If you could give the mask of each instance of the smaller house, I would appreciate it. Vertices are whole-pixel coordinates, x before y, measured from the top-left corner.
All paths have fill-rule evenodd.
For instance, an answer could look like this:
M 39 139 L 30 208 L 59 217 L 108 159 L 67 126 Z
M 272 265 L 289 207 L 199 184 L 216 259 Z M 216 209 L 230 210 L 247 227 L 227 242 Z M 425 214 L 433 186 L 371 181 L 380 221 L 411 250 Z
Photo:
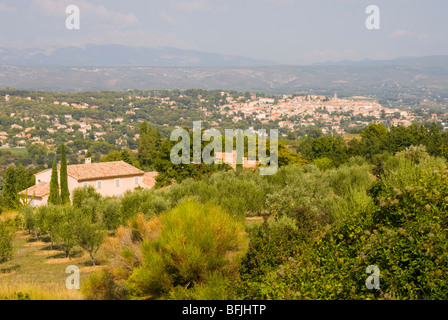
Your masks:
M 237 151 L 235 150 L 234 149 L 232 153 L 220 152 L 215 152 L 215 163 L 218 163 L 218 161 L 222 161 L 220 162 L 223 163 L 229 164 L 235 171 L 237 164 Z M 247 157 L 243 157 L 243 162 L 242 164 L 243 168 L 256 168 L 257 164 L 257 162 L 252 160 L 248 160 Z
M 67 165 L 68 186 L 71 197 L 73 194 L 73 190 L 77 188 L 91 186 L 104 197 L 111 196 L 120 197 L 128 191 L 132 191 L 136 188 L 152 188 L 155 184 L 155 179 L 158 173 L 156 172 L 145 172 L 123 161 L 117 161 L 94 163 L 90 163 L 90 159 L 86 159 L 86 164 Z M 36 185 L 20 192 L 19 195 L 25 196 L 30 201 L 32 206 L 38 206 L 47 204 L 50 191 L 51 169 L 46 170 L 35 174 L 36 181 Z M 60 182 L 60 168 L 58 165 L 58 178 Z

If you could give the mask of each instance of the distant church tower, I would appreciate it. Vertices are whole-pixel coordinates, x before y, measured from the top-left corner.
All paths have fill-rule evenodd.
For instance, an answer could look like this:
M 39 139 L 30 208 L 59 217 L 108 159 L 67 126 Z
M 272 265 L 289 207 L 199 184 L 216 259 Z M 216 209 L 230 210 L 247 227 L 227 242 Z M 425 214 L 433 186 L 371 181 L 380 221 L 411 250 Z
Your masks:
M 337 93 L 335 91 L 334 95 L 334 99 L 337 100 L 338 98 L 337 97 Z

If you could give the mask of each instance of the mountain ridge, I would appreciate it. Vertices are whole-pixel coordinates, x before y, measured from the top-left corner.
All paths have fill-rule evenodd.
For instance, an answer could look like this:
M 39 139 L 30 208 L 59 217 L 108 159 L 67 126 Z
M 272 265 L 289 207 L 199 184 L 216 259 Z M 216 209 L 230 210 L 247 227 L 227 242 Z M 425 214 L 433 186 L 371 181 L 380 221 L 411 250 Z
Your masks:
M 142 47 L 132 47 L 120 45 L 95 45 L 91 44 L 84 47 L 68 46 L 55 49 L 49 53 L 45 53 L 44 50 L 36 48 L 23 49 L 5 48 L 0 48 L 0 64 L 18 66 L 41 67 L 226 67 L 249 66 L 266 66 L 279 65 L 276 62 L 233 55 L 228 55 L 167 47 L 153 49 Z

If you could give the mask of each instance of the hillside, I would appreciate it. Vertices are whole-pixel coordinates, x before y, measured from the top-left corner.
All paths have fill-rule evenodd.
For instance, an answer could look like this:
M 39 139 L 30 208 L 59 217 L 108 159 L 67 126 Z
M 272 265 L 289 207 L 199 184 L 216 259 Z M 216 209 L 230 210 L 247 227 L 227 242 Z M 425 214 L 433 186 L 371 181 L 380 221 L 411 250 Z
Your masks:
M 354 63 L 342 65 L 284 66 L 244 67 L 239 66 L 213 67 L 176 67 L 174 62 L 168 67 L 149 66 L 145 67 L 130 66 L 126 67 L 28 67 L 0 64 L 0 87 L 6 87 L 22 89 L 41 90 L 70 92 L 77 91 L 119 90 L 136 89 L 186 89 L 190 88 L 213 89 L 233 89 L 272 93 L 314 92 L 321 94 L 332 95 L 336 90 L 340 96 L 361 95 L 387 99 L 411 98 L 418 96 L 431 100 L 448 98 L 446 88 L 448 84 L 448 58 L 442 55 L 435 60 L 430 58 L 412 58 L 389 61 L 374 61 Z M 75 58 L 74 65 L 78 64 L 82 57 Z

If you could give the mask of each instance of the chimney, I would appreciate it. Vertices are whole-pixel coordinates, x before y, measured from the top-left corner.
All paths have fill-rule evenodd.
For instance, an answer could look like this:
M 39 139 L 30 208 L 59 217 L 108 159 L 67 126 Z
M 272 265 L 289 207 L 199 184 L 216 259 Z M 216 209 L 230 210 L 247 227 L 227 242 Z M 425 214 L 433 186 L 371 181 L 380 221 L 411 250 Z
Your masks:
M 90 164 L 91 162 L 91 158 L 85 158 L 85 164 Z

